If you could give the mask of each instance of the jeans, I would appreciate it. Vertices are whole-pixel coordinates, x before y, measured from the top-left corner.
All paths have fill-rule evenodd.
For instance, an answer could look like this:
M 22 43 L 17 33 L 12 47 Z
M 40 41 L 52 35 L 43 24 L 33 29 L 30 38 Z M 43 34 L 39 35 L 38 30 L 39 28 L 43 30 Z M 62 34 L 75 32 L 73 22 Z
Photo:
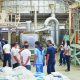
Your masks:
M 29 70 L 31 70 L 31 65 L 26 65 L 25 67 Z
M 19 63 L 15 63 L 14 65 L 13 63 L 13 68 L 15 68 L 21 65 Z
M 66 64 L 66 59 L 64 54 L 63 57 L 63 64 Z
M 36 64 L 36 72 L 43 72 L 43 64 Z
M 63 53 L 65 52 L 61 51 L 60 54 L 60 65 L 64 64 L 63 63 Z
M 8 60 L 8 66 L 11 67 L 11 55 L 9 54 L 4 54 L 3 66 L 4 68 L 6 65 Z
M 70 71 L 70 56 L 69 55 L 65 55 L 67 66 L 67 70 Z
M 55 62 L 51 63 L 48 62 L 47 69 L 47 73 L 50 74 L 52 73 L 50 72 L 55 72 Z
M 65 64 L 66 64 L 66 62 L 65 55 L 62 53 L 60 53 L 60 65 Z

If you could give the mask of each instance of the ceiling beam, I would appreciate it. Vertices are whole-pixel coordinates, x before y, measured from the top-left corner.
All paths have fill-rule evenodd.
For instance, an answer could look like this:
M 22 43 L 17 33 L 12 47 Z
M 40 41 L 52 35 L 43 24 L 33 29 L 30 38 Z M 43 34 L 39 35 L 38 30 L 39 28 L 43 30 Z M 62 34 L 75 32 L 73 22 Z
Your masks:
M 70 8 L 80 8 L 80 2 L 77 2 L 73 3 L 73 4 L 68 7 Z
M 76 1 L 74 0 L 63 0 L 64 2 L 69 4 L 70 5 L 74 3 Z

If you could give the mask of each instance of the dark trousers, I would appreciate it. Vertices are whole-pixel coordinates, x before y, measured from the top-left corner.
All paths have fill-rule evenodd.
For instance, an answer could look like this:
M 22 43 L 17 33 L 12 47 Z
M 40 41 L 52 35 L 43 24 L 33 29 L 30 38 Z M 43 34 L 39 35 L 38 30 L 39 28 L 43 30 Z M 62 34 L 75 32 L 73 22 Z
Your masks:
M 15 63 L 14 65 L 13 63 L 13 68 L 15 68 L 19 66 L 20 64 L 19 63 Z
M 63 54 L 60 53 L 60 65 L 64 64 L 63 63 Z
M 64 54 L 63 57 L 63 64 L 66 64 L 66 59 Z
M 31 70 L 31 65 L 26 65 L 26 67 L 25 65 L 26 69 Z
M 60 53 L 60 65 L 65 64 L 66 64 L 66 62 L 65 55 L 62 53 Z
M 1 51 L 0 54 L 0 58 L 3 62 L 3 55 Z
M 0 52 L 0 60 L 1 58 L 2 52 Z
M 4 54 L 3 66 L 4 68 L 6 65 L 8 60 L 8 66 L 11 67 L 11 55 L 9 54 Z
M 47 73 L 50 74 L 52 73 L 50 72 L 55 72 L 55 62 L 51 63 L 48 62 L 47 69 Z
M 67 66 L 67 70 L 70 71 L 70 56 L 69 55 L 65 55 Z

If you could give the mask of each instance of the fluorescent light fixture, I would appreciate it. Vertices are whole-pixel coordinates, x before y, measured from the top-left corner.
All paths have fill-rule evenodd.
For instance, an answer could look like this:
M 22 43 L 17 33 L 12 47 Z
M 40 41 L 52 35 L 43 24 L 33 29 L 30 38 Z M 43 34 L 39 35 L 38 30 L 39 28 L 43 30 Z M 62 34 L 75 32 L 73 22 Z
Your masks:
M 7 28 L 1 28 L 1 30 L 5 30 L 4 31 L 9 29 Z

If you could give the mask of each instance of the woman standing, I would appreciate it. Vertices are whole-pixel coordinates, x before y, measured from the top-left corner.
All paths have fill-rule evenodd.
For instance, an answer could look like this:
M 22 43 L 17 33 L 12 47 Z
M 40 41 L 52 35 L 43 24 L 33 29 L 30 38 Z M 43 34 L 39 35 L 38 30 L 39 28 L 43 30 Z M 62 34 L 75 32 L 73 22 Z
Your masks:
M 70 41 L 67 41 L 66 43 L 65 52 L 64 52 L 66 60 L 67 65 L 67 69 L 64 71 L 70 71 Z

